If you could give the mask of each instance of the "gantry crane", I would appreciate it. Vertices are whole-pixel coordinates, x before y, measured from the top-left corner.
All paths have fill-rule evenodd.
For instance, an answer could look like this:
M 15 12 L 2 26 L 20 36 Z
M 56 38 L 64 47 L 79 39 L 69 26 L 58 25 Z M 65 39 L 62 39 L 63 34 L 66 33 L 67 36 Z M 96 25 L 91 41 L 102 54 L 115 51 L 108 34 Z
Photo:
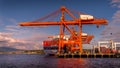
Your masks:
M 65 45 L 69 46 L 71 47 L 71 51 L 76 50 L 78 50 L 81 54 L 82 52 L 82 25 L 85 25 L 94 24 L 98 26 L 101 25 L 107 25 L 107 20 L 102 18 L 103 19 L 97 19 L 91 18 L 93 19 L 88 19 L 88 17 L 83 17 L 84 19 L 81 18 L 81 17 L 77 18 L 64 6 L 63 6 L 59 9 L 59 13 L 60 11 L 61 13 L 60 21 L 44 21 L 46 22 L 40 21 L 34 21 L 26 22 L 22 22 L 18 25 L 23 26 L 58 26 L 56 25 L 60 26 L 59 35 L 60 36 L 58 44 L 58 52 L 60 53 Z M 65 40 L 63 38 L 65 34 L 65 31 L 64 31 L 65 29 L 69 32 L 71 37 L 69 38 L 71 39 Z M 72 19 L 73 20 L 66 20 L 65 17 L 65 13 L 69 15 Z M 73 27 L 77 27 L 79 29 L 77 30 L 73 29 Z M 53 15 L 57 12 L 53 13 L 47 16 L 46 18 L 51 15 Z M 70 24 L 72 27 L 72 28 L 69 26 Z M 46 17 L 42 18 L 43 19 Z

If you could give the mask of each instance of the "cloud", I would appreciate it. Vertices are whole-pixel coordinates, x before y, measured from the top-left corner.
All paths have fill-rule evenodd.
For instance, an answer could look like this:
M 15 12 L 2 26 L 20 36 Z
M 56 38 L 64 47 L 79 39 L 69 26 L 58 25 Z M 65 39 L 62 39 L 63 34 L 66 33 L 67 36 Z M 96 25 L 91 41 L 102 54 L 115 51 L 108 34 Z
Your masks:
M 3 24 L 4 19 L 3 21 L 3 17 L 0 16 L 0 26 L 3 26 L 4 23 Z
M 1 45 L 0 46 L 4 46 L 3 45 L 19 49 L 24 49 L 28 50 L 35 49 L 42 49 L 43 48 L 42 45 L 43 40 L 45 40 L 49 35 L 42 30 L 39 30 L 42 28 L 34 28 L 36 29 L 29 27 L 21 27 L 17 25 L 18 26 L 14 25 L 7 25 L 5 28 L 6 32 L 2 33 L 4 32 L 0 32 L 2 35 L 7 35 L 8 34 L 8 36 L 0 36 L 6 40 L 1 39 L 3 40 L 0 41 L 3 41 Z M 7 31 L 8 33 L 6 33 Z
M 28 50 L 37 49 L 42 49 L 42 47 L 40 42 L 43 42 L 41 41 L 37 42 L 39 41 L 34 42 L 34 40 L 37 38 L 34 38 L 34 37 L 29 40 L 30 39 L 17 39 L 13 38 L 11 33 L 0 32 L 0 46 L 3 47 L 3 46 L 10 47 L 18 49 L 23 49 Z M 41 47 L 41 48 L 40 48 L 40 47 Z
M 15 43 L 18 42 L 23 43 L 25 42 L 17 39 L 15 39 L 11 37 L 13 35 L 10 33 L 0 32 L 0 40 L 1 42 L 10 43 Z M 0 45 L 2 45 L 1 43 Z
M 115 4 L 117 3 L 120 3 L 120 0 L 113 0 L 110 2 Z
M 102 39 L 107 40 L 111 40 L 111 39 L 118 42 L 119 41 L 120 43 L 120 8 L 119 10 L 120 6 L 120 0 L 112 0 L 111 4 L 112 2 L 112 6 L 115 5 L 113 6 L 118 8 L 118 10 L 113 14 L 112 19 L 109 23 L 108 26 L 106 26 L 104 30 L 103 30 L 101 34 L 102 36 L 103 37 L 99 40 L 104 40 Z
M 13 18 L 9 18 L 8 21 L 15 24 L 18 23 L 16 22 L 18 21 Z
M 111 1 L 112 7 L 115 7 L 120 8 L 120 0 L 113 0 Z
M 117 23 L 120 24 L 120 10 L 116 11 L 117 12 L 113 15 L 112 19 L 113 19 L 111 23 L 114 23 L 112 24 L 117 25 Z
M 42 46 L 42 41 L 46 39 L 49 34 L 45 33 L 45 31 L 38 27 L 22 27 L 18 25 L 20 23 L 16 20 L 18 19 L 12 18 L 11 18 L 0 16 L 0 26 L 2 26 L 0 33 L 0 47 L 4 46 L 9 47 L 20 49 L 24 49 L 28 50 L 33 49 L 40 49 L 44 48 Z
M 0 16 L 0 21 L 1 23 L 5 23 L 5 22 L 7 23 L 10 22 L 10 23 L 14 23 L 14 24 L 17 23 L 17 20 L 13 18 L 7 18 L 7 17 Z M 6 21 L 7 21 L 7 22 Z
M 17 30 L 21 27 L 17 25 L 7 25 L 5 28 L 5 30 L 12 31 L 19 31 Z

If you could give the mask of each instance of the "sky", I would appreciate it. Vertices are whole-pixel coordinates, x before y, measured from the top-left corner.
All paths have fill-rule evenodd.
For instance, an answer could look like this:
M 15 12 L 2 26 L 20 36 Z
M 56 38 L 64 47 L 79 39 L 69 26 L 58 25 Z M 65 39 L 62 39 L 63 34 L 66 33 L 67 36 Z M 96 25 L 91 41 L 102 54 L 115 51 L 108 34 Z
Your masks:
M 97 18 L 104 18 L 108 20 L 108 25 L 104 26 L 102 25 L 98 28 L 96 28 L 96 25 L 87 25 L 83 26 L 83 32 L 90 34 L 92 34 L 96 37 L 91 41 L 108 40 L 110 40 L 111 39 L 117 42 L 120 41 L 120 30 L 119 32 L 120 26 L 120 0 L 0 0 L 0 47 L 7 46 L 5 47 L 10 47 L 20 49 L 25 49 L 29 50 L 34 49 L 42 49 L 42 42 L 43 40 L 47 40 L 48 35 L 49 36 L 58 34 L 59 30 L 59 27 L 57 26 L 39 27 L 20 27 L 18 24 L 21 22 L 34 21 L 44 16 L 49 14 L 49 13 L 53 12 L 58 9 L 62 6 L 65 6 L 66 8 L 81 12 L 92 15 Z

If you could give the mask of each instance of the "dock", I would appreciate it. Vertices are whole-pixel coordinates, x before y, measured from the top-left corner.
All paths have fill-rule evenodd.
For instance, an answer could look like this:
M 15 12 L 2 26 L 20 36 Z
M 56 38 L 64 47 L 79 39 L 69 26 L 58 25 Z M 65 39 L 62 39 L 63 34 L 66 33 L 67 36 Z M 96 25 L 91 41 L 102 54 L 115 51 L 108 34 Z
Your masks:
M 59 58 L 120 58 L 120 54 L 115 54 L 109 53 L 111 54 L 104 54 L 100 53 L 96 54 L 98 53 L 92 54 L 70 54 L 64 53 L 66 54 L 57 54 L 55 55 Z

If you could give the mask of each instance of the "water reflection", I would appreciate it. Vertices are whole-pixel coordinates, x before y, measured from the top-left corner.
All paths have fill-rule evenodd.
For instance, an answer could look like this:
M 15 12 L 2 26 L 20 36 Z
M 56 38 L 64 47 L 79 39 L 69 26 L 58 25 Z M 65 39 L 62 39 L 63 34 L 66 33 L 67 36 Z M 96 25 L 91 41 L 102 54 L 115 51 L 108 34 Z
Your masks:
M 57 68 L 85 68 L 84 63 L 85 65 L 85 63 L 84 59 L 80 58 L 79 59 L 77 58 L 70 58 L 64 59 L 66 58 L 60 58 L 59 60 L 58 58 Z
M 0 68 L 120 68 L 120 58 L 57 58 L 48 56 L 40 55 L 0 55 Z

